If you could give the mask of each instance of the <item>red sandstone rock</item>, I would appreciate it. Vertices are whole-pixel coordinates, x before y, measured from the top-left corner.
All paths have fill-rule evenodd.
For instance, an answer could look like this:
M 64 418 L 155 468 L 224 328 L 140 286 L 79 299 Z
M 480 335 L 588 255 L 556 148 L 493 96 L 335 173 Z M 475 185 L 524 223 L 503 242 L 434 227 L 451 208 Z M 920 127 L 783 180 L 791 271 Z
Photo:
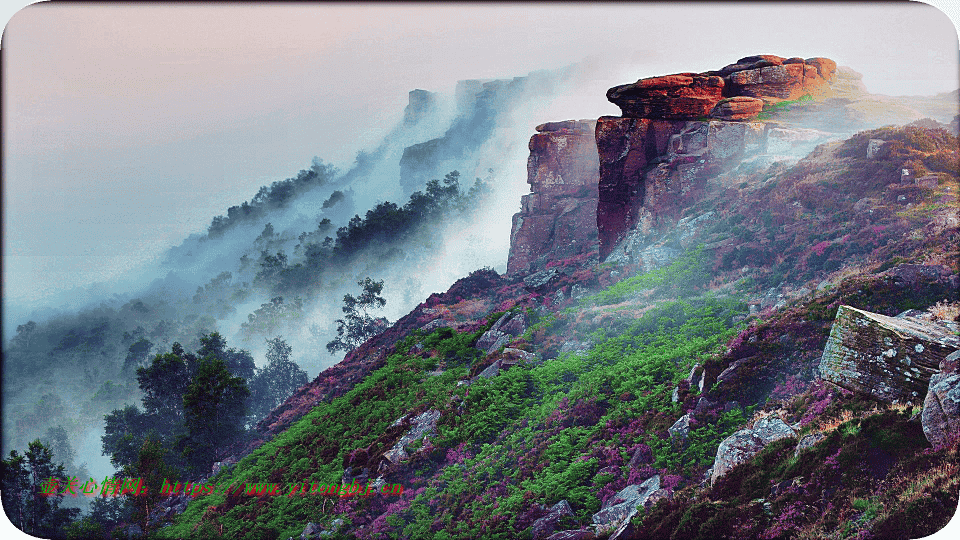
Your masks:
M 724 120 L 742 120 L 754 117 L 762 111 L 764 104 L 763 99 L 741 96 L 737 96 L 722 100 L 716 105 L 710 115 L 712 117 Z
M 805 95 L 821 95 L 829 90 L 829 81 L 833 80 L 836 73 L 836 65 L 833 61 L 823 58 L 813 58 L 803 63 L 792 63 L 741 70 L 731 73 L 726 77 L 728 94 L 736 96 L 746 96 L 760 98 L 772 98 L 776 100 L 795 100 Z
M 594 133 L 595 125 L 592 121 L 549 122 L 536 127 L 539 132 L 532 136 L 529 143 L 528 180 L 532 193 L 523 197 L 521 212 L 514 214 L 507 270 L 511 275 L 526 270 L 542 256 L 549 254 L 552 260 L 590 252 L 597 244 L 596 221 L 598 173 L 599 165 Z
M 620 107 L 624 117 L 663 119 L 675 119 L 696 118 L 708 114 L 722 97 L 724 81 L 720 76 L 686 73 L 642 79 L 632 84 L 617 86 L 608 90 L 607 95 L 608 100 Z

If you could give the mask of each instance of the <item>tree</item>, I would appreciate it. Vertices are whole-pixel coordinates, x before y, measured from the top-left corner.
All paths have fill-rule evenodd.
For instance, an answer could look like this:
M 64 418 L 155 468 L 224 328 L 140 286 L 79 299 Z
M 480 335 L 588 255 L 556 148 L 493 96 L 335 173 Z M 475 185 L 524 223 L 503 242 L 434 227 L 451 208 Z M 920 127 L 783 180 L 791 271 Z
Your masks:
M 248 380 L 253 377 L 255 369 L 255 363 L 253 358 L 248 351 L 231 348 L 226 348 L 226 340 L 217 332 L 211 333 L 200 337 L 201 347 L 197 351 L 196 355 L 201 358 L 205 358 L 211 356 L 218 358 L 223 361 L 232 375 Z
M 53 460 L 53 451 L 47 447 L 39 439 L 29 443 L 27 452 L 21 457 L 15 450 L 11 451 L 8 459 L 2 461 L 3 484 L 3 507 L 8 517 L 23 531 L 34 536 L 49 538 L 62 536 L 63 528 L 79 514 L 80 510 L 76 508 L 66 509 L 60 507 L 64 496 L 62 491 L 70 484 L 63 464 L 55 464 Z
M 142 336 L 139 340 L 130 345 L 127 355 L 124 362 L 123 368 L 124 372 L 132 367 L 138 367 L 145 362 L 148 357 L 153 345 L 150 341 L 143 337 Z
M 187 390 L 183 397 L 186 433 L 180 442 L 182 453 L 195 473 L 203 474 L 217 458 L 217 448 L 228 445 L 235 441 L 243 431 L 245 412 L 244 404 L 250 392 L 243 378 L 232 376 L 223 361 L 213 356 L 207 356 L 200 361 L 200 365 Z
M 151 431 L 157 427 L 155 419 L 142 412 L 134 405 L 129 405 L 122 409 L 115 410 L 104 417 L 105 423 L 105 433 L 102 437 L 102 454 L 110 456 L 111 464 L 120 469 L 131 464 L 136 460 L 139 449 Z
M 162 442 L 148 437 L 143 443 L 140 448 L 135 462 L 123 468 L 122 473 L 123 478 L 131 478 L 140 480 L 144 486 L 163 486 L 165 480 L 177 478 L 177 471 L 165 461 L 167 451 Z M 166 496 L 159 487 L 155 487 L 132 498 L 131 507 L 131 519 L 138 524 L 145 533 L 149 533 L 150 523 L 150 510 Z
M 259 369 L 251 381 L 250 386 L 251 396 L 249 401 L 250 415 L 251 422 L 256 422 L 263 418 L 274 408 L 295 391 L 309 381 L 306 372 L 290 359 L 292 349 L 279 335 L 276 338 L 266 340 L 269 348 L 266 354 L 267 364 L 264 368 Z
M 384 284 L 383 280 L 375 281 L 368 277 L 363 280 L 357 282 L 363 291 L 359 297 L 355 297 L 350 294 L 346 294 L 343 299 L 344 304 L 342 308 L 345 318 L 335 320 L 338 326 L 337 337 L 326 345 L 327 350 L 331 353 L 341 350 L 347 352 L 351 351 L 363 343 L 368 339 L 384 330 L 390 322 L 384 317 L 374 318 L 368 311 L 385 307 L 386 301 L 381 295 Z

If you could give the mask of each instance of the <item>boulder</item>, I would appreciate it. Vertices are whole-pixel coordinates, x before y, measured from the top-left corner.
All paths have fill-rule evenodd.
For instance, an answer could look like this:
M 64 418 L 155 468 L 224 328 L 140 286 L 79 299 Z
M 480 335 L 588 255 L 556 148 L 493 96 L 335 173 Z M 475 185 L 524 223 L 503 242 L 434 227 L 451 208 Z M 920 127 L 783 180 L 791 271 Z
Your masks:
M 633 483 L 605 501 L 600 511 L 592 515 L 592 522 L 599 532 L 615 529 L 624 521 L 628 521 L 636 513 L 638 508 L 646 503 L 652 494 L 660 489 L 660 476 L 656 475 L 638 485 Z
M 691 419 L 689 414 L 685 414 L 676 421 L 668 430 L 669 433 L 672 439 L 675 438 L 685 442 L 690 432 L 690 421 Z
M 756 421 L 752 429 L 755 435 L 762 439 L 766 445 L 778 440 L 785 438 L 796 437 L 797 434 L 795 430 L 778 417 L 772 416 L 767 416 Z
M 641 79 L 634 83 L 613 87 L 607 91 L 607 99 L 621 108 L 623 117 L 661 119 L 684 119 L 697 118 L 709 114 L 723 96 L 724 79 L 720 76 L 688 73 L 677 74 Z
M 932 376 L 940 370 L 940 363 L 951 353 L 960 349 L 960 337 L 937 323 L 907 316 L 898 318 L 864 311 L 843 304 L 839 308 L 819 365 L 820 377 L 833 384 L 889 403 L 918 403 L 927 393 Z
M 710 480 L 711 487 L 721 477 L 736 466 L 748 460 L 765 447 L 765 441 L 750 429 L 745 429 L 736 432 L 725 439 L 719 445 Z
M 960 374 L 957 367 L 960 362 L 960 351 L 949 354 L 941 363 L 940 370 L 930 378 L 928 391 L 925 398 L 921 417 L 923 430 L 928 441 L 935 447 L 942 447 L 954 441 L 960 434 Z
M 765 103 L 762 99 L 744 96 L 737 96 L 721 100 L 710 113 L 711 117 L 723 120 L 735 121 L 736 120 L 743 120 L 756 117 L 763 109 Z
M 565 516 L 574 516 L 573 512 L 569 504 L 566 500 L 562 500 L 551 507 L 548 514 L 538 519 L 533 523 L 532 530 L 532 540 L 544 540 L 552 535 L 555 531 L 558 523 Z
M 813 447 L 822 440 L 826 438 L 825 434 L 819 432 L 805 435 L 799 441 L 795 449 L 794 454 L 795 457 L 799 455 L 802 450 Z

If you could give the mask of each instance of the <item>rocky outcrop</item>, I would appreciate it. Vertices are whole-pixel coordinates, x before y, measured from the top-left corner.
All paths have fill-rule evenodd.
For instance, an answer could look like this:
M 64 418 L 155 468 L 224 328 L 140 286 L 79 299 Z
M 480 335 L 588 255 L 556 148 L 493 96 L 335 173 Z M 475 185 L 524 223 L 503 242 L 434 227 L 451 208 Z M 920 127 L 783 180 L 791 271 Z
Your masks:
M 690 73 L 677 74 L 641 79 L 635 83 L 617 86 L 609 89 L 606 95 L 608 100 L 620 107 L 624 117 L 659 119 L 683 119 L 694 118 L 708 114 L 723 97 L 724 78 L 718 76 Z
M 660 476 L 656 475 L 639 484 L 631 484 L 620 491 L 605 502 L 600 511 L 592 515 L 592 525 L 600 532 L 616 529 L 625 521 L 629 521 L 632 516 L 636 514 L 638 508 L 648 505 L 654 497 L 658 500 L 667 495 L 660 493 Z
M 437 106 L 435 94 L 425 90 L 417 89 L 409 92 L 408 104 L 404 110 L 403 125 L 409 127 L 417 124 L 424 118 L 433 112 Z
M 748 460 L 763 449 L 767 445 L 777 440 L 796 436 L 796 431 L 780 419 L 775 417 L 765 417 L 756 421 L 752 429 L 746 429 L 735 432 L 720 443 L 710 478 L 710 484 L 713 485 L 719 478 L 738 465 Z
M 561 500 L 549 509 L 549 513 L 534 522 L 532 528 L 532 540 L 545 540 L 555 532 L 562 518 L 575 516 L 569 504 L 566 500 Z
M 511 246 L 507 266 L 508 275 L 530 270 L 535 262 L 570 257 L 590 252 L 597 246 L 596 213 L 598 190 L 599 166 L 595 136 L 595 122 L 586 120 L 553 122 L 537 126 L 538 133 L 532 136 L 529 143 L 530 152 L 527 169 L 531 193 L 521 198 L 521 212 L 514 215 L 511 236 Z
M 938 372 L 941 361 L 960 348 L 960 338 L 941 325 L 909 316 L 891 317 L 865 311 L 844 305 L 839 308 L 822 356 L 819 368 L 821 378 L 841 387 L 867 395 L 882 401 L 894 403 L 918 403 L 926 396 L 931 377 Z
M 746 157 L 781 149 L 780 141 L 789 141 L 788 151 L 796 142 L 808 146 L 827 135 L 814 130 L 798 135 L 791 128 L 755 121 L 766 105 L 807 96 L 828 97 L 833 91 L 831 84 L 837 77 L 837 66 L 833 61 L 823 58 L 799 59 L 764 55 L 743 58 L 717 71 L 702 73 L 683 73 L 645 79 L 612 88 L 607 93 L 608 99 L 621 108 L 622 117 L 602 117 L 597 121 L 596 140 L 600 158 L 597 215 L 601 259 L 607 257 L 632 228 L 646 234 L 676 222 L 681 210 L 701 198 L 707 179 L 736 166 Z
M 527 322 L 526 317 L 523 312 L 506 313 L 493 324 L 489 330 L 482 335 L 477 341 L 474 346 L 488 354 L 492 353 L 505 346 L 514 338 L 524 333 L 527 328 Z
M 418 415 L 411 420 L 412 425 L 409 431 L 400 438 L 391 449 L 384 453 L 384 457 L 392 463 L 397 463 L 409 457 L 408 448 L 412 443 L 427 435 L 435 433 L 437 422 L 441 416 L 440 411 L 436 410 L 429 410 Z M 404 418 L 400 418 L 393 425 L 401 424 Z
M 927 393 L 924 401 L 921 419 L 924 433 L 928 441 L 935 447 L 943 447 L 960 437 L 960 374 L 957 369 L 960 362 L 960 351 L 949 354 L 940 365 L 940 371 L 931 377 Z

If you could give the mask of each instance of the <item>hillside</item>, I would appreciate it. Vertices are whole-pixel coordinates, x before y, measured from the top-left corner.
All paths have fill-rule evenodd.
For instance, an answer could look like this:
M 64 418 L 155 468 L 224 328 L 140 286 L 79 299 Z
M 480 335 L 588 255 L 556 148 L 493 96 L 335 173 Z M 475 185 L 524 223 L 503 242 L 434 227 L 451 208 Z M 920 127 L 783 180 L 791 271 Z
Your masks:
M 424 89 L 411 91 L 403 122 L 344 173 L 318 159 L 290 179 L 274 182 L 169 252 L 160 269 L 166 273 L 141 291 L 42 321 L 25 321 L 4 349 L 4 376 L 20 385 L 5 391 L 4 509 L 32 533 L 66 538 L 531 538 L 538 540 L 671 538 L 917 538 L 940 530 L 956 511 L 960 486 L 960 374 L 956 373 L 960 340 L 957 95 L 896 99 L 868 94 L 856 72 L 827 59 L 758 55 L 705 73 L 675 73 L 612 87 L 606 96 L 623 114 L 531 125 L 525 171 L 529 192 L 514 200 L 508 172 L 494 171 L 516 153 L 513 124 L 525 109 L 559 94 L 581 74 L 574 68 L 495 81 L 460 81 L 452 105 Z M 142 479 L 147 491 L 117 485 L 119 497 L 95 497 L 82 518 L 70 496 L 39 498 L 40 472 L 79 490 L 90 474 L 73 449 L 93 437 L 119 478 Z M 506 271 L 469 266 L 493 253 L 506 258 Z M 497 222 L 498 206 L 520 207 L 509 224 Z
M 960 475 L 955 404 L 958 303 L 958 138 L 935 120 L 849 132 L 869 124 L 851 74 L 828 60 L 748 57 L 714 72 L 645 79 L 607 92 L 625 115 L 541 125 L 531 140 L 528 179 L 532 189 L 514 220 L 507 275 L 481 268 L 425 301 L 296 392 L 258 424 L 254 436 L 219 452 L 224 457 L 201 483 L 212 493 L 162 500 L 137 527 L 161 538 L 630 538 L 917 538 L 944 526 L 956 510 Z M 369 487 L 374 494 L 331 496 L 331 484 Z M 822 122 L 826 110 L 849 121 L 831 131 Z

